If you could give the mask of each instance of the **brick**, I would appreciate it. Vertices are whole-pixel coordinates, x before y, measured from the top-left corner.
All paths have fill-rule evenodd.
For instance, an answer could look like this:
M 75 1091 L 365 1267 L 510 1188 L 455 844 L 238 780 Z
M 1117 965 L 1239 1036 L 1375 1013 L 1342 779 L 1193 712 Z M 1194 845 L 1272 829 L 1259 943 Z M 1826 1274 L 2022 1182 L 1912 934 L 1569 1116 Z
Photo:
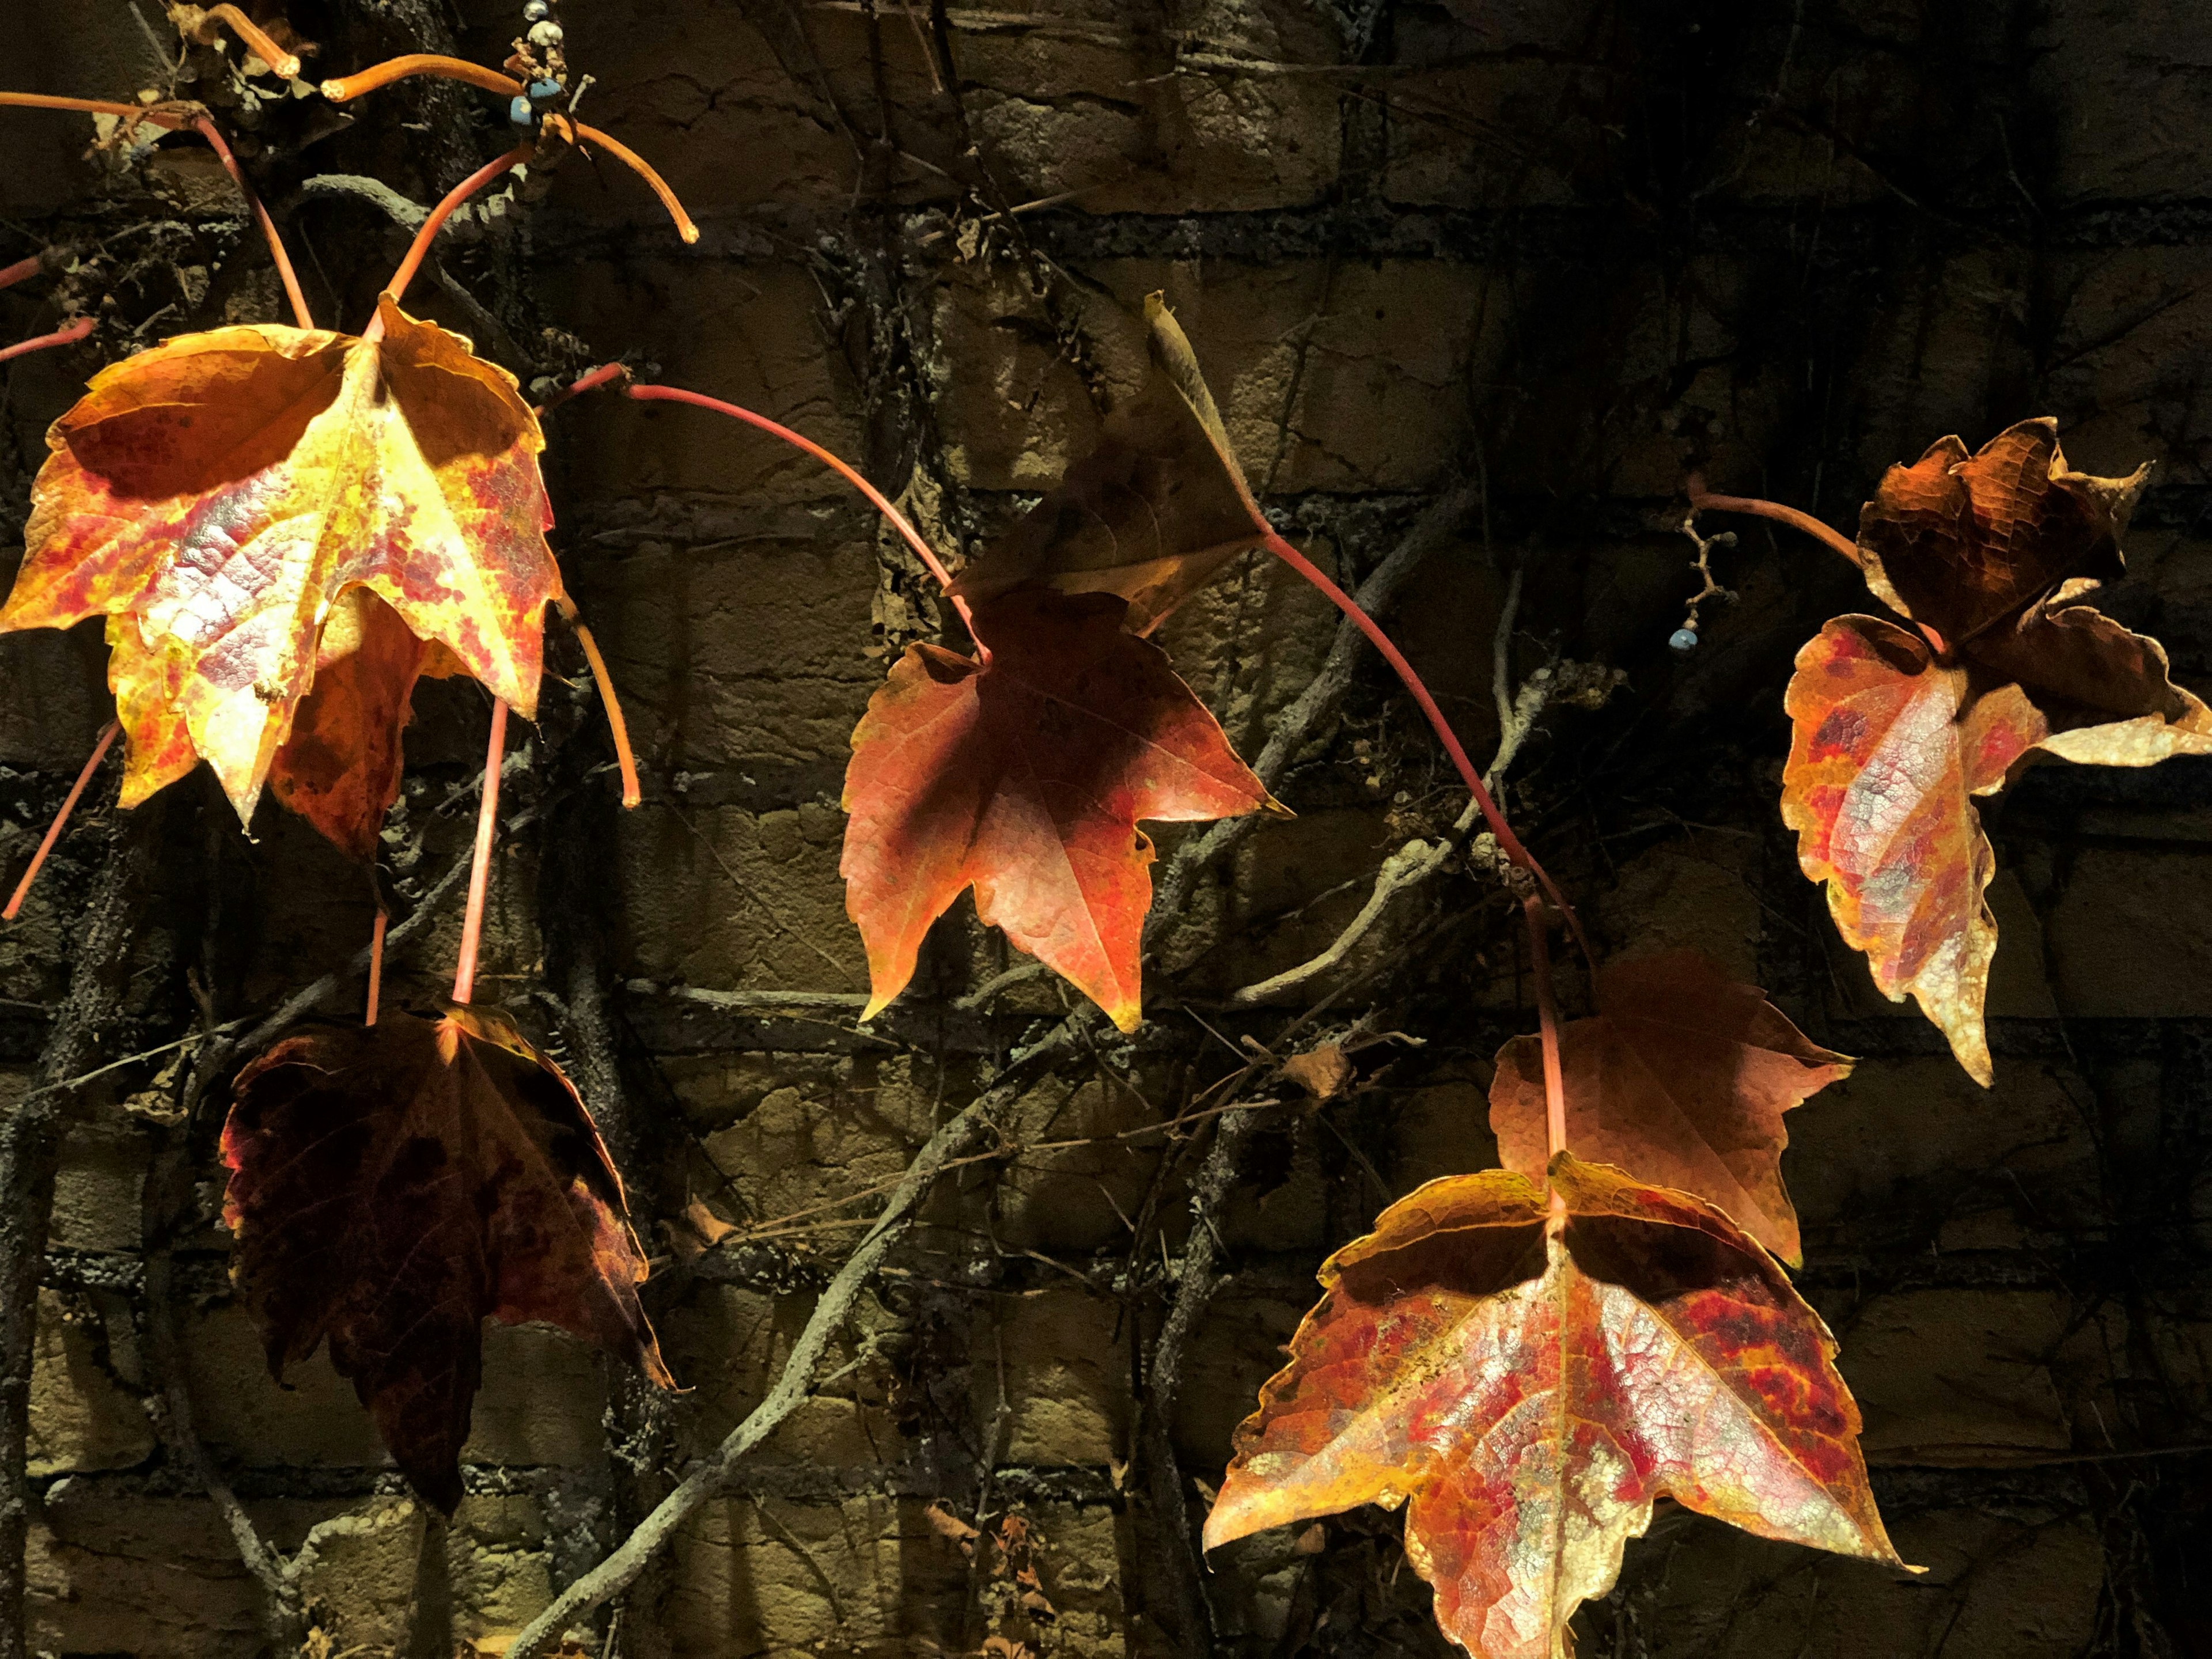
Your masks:
M 143 1462 L 155 1450 L 155 1432 L 138 1401 L 100 1361 L 93 1330 L 84 1322 L 65 1320 L 64 1300 L 52 1291 L 41 1290 L 33 1369 L 27 1468 L 34 1480 L 62 1474 L 124 1468 Z
M 1882 1240 L 1924 1238 L 1943 1218 L 1995 1213 L 2030 1227 L 2095 1224 L 2097 1148 L 2063 1074 L 2030 1061 L 2001 1062 L 1996 1094 L 1980 1089 L 1948 1055 L 1861 1060 L 1851 1076 L 1820 1092 L 1784 1120 L 1790 1139 L 1783 1169 L 1813 1253 L 1869 1249 Z
M 1838 1364 L 1866 1418 L 1862 1445 L 1870 1462 L 1947 1465 L 1977 1463 L 1993 1453 L 2071 1449 L 2072 1439 L 2048 1356 L 2067 1330 L 2070 1310 L 2066 1297 L 2040 1291 L 1930 1289 L 1876 1296 L 1834 1322 L 1844 1347 Z

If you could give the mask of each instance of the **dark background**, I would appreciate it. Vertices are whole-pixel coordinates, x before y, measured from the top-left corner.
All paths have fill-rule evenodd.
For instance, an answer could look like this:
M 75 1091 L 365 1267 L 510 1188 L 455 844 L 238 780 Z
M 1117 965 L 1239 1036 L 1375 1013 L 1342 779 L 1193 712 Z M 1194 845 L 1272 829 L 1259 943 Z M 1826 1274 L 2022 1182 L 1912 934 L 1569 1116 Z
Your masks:
M 2107 606 L 2212 688 L 2212 12 L 2187 0 L 564 2 L 585 113 L 659 164 L 705 230 L 685 249 L 629 175 L 575 157 L 487 222 L 456 227 L 409 300 L 529 385 L 617 356 L 790 422 L 861 463 L 948 550 L 970 551 L 1091 441 L 1144 365 L 1139 301 L 1164 288 L 1195 342 L 1249 471 L 1283 521 L 1342 574 L 1375 567 L 1428 507 L 1456 488 L 1478 503 L 1431 555 L 1391 620 L 1480 758 L 1496 743 L 1492 642 L 1511 570 L 1516 676 L 1559 656 L 1626 677 L 1599 710 L 1553 710 L 1514 765 L 1507 799 L 1609 950 L 1695 945 L 1765 987 L 1817 1042 L 1864 1057 L 1793 1120 L 1785 1170 L 1806 1224 L 1803 1285 L 1841 1341 L 1893 1534 L 1920 1579 L 1768 1544 L 1664 1510 L 1579 1623 L 1589 1654 L 1996 1659 L 2212 1653 L 2212 833 L 2207 763 L 2141 773 L 2050 765 L 1987 807 L 2002 932 L 1990 999 L 1997 1085 L 1974 1087 L 1911 1006 L 1888 1005 L 1800 875 L 1776 807 L 1795 650 L 1827 615 L 1870 607 L 1842 562 L 1804 538 L 1727 520 L 1715 574 L 1738 593 L 1687 657 L 1666 648 L 1695 580 L 1683 478 L 1791 502 L 1848 530 L 1881 470 L 2054 414 L 2073 463 L 2093 473 L 2156 470 Z M 430 1536 L 319 1356 L 279 1389 L 227 1290 L 215 1202 L 219 1097 L 180 1125 L 157 1064 L 121 1073 L 72 1105 L 45 1268 L 29 1480 L 32 1646 L 70 1655 L 255 1651 L 255 1599 L 193 1473 L 147 1426 L 148 1262 L 173 1266 L 202 1437 L 284 1548 L 332 1517 L 304 1571 L 325 1652 L 498 1645 L 762 1393 L 864 1213 L 939 1117 L 1057 1016 L 1051 981 L 957 1006 L 1007 963 L 964 902 L 938 931 L 915 993 L 856 1031 L 865 974 L 836 877 L 845 737 L 895 651 L 940 619 L 919 572 L 804 459 L 704 414 L 585 400 L 548 422 L 566 579 L 606 644 L 646 767 L 647 805 L 623 817 L 580 657 L 556 626 L 542 726 L 511 800 L 483 992 L 539 1031 L 576 1075 L 623 1162 L 659 1262 L 649 1298 L 678 1376 L 694 1390 L 656 1407 L 550 1333 L 495 1332 L 459 1516 Z M 1039 1085 L 1006 1124 L 1005 1155 L 962 1169 L 854 1322 L 831 1370 L 623 1614 L 631 1656 L 974 1653 L 989 1638 L 1043 1653 L 1438 1653 L 1426 1595 L 1377 1510 L 1224 1551 L 1190 1572 L 1189 1535 L 1313 1272 L 1419 1180 L 1492 1162 L 1483 1092 L 1497 1044 L 1532 1026 L 1514 913 L 1494 881 L 1457 863 L 1334 975 L 1266 1012 L 1224 1005 L 1234 988 L 1312 956 L 1349 921 L 1383 854 L 1463 804 L 1432 742 L 1372 660 L 1275 793 L 1295 809 L 1196 886 L 1151 985 L 1152 1018 Z M 120 823 L 108 781 L 1 939 L 0 1031 L 18 1097 L 69 1038 L 95 1064 L 256 1009 L 338 964 L 366 939 L 367 886 L 273 806 L 241 833 L 203 774 Z M 202 149 L 182 138 L 146 156 L 85 160 L 86 121 L 1 111 L 0 263 L 60 246 L 70 270 L 0 294 L 0 339 L 77 307 L 100 330 L 83 345 L 8 365 L 0 538 L 18 538 L 43 429 L 98 366 L 175 331 L 283 315 L 265 254 Z M 407 241 L 360 179 L 423 204 L 509 143 L 497 100 L 417 81 L 349 106 L 241 100 L 210 53 L 178 88 L 218 106 L 330 325 L 358 329 Z M 1223 1043 L 1419 1038 L 1361 1051 L 1360 1087 L 1256 1118 L 1218 1218 L 1224 1276 L 1178 1375 L 1154 1364 L 1211 1131 L 1033 1150 L 1156 1123 L 1241 1062 Z M 1241 565 L 1165 631 L 1177 662 L 1249 754 L 1312 676 L 1334 623 L 1310 594 Z M 106 718 L 97 629 L 0 641 L 0 822 L 18 868 Z M 465 848 L 485 712 L 473 687 L 426 687 L 386 870 L 412 902 Z M 404 49 L 503 58 L 507 9 L 433 0 L 294 5 L 290 21 L 339 74 Z M 18 20 L 11 84 L 93 97 L 167 87 L 123 0 Z M 86 916 L 128 866 L 112 1018 L 90 1036 L 58 1018 Z M 1019 1519 L 1050 1614 L 1022 1597 L 1003 1552 L 971 1558 L 932 1516 Z M 401 954 L 388 996 L 439 994 L 459 907 Z M 695 1199 L 740 1231 L 701 1254 L 674 1218 Z

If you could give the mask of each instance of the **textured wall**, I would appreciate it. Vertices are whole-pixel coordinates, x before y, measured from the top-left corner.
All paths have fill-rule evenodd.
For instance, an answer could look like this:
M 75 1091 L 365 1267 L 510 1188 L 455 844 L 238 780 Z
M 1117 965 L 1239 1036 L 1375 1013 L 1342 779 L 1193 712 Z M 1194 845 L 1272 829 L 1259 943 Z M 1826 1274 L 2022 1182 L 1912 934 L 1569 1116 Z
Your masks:
M 2212 10 L 2185 0 L 1010 0 L 942 14 L 957 85 L 933 84 L 928 6 L 565 0 L 572 61 L 598 77 L 586 109 L 664 167 L 706 232 L 683 249 L 627 175 L 573 161 L 511 229 L 460 244 L 416 298 L 528 379 L 621 354 L 799 426 L 905 496 L 947 545 L 971 548 L 1048 486 L 1143 369 L 1139 299 L 1164 288 L 1195 342 L 1254 479 L 1340 570 L 1370 569 L 1435 493 L 1486 479 L 1483 512 L 1429 558 L 1396 625 L 1480 756 L 1501 571 L 1525 569 L 1515 672 L 1554 652 L 1626 671 L 1602 710 L 1555 714 L 1510 792 L 1527 834 L 1611 948 L 1696 944 L 1772 994 L 1817 1041 L 1866 1057 L 1792 1118 L 1804 1284 L 1841 1342 L 1899 1548 L 1924 1577 L 1766 1545 L 1678 1511 L 1584 1618 L 1589 1651 L 1619 1655 L 1992 1659 L 2212 1651 L 2202 1607 L 2212 1440 L 2212 769 L 2178 761 L 2150 773 L 2038 771 L 1989 813 L 2002 872 L 1992 1006 L 1998 1081 L 1978 1091 L 1836 939 L 1776 812 L 1788 669 L 1820 618 L 1863 605 L 1841 562 L 1801 538 L 1747 531 L 1719 575 L 1741 593 L 1688 659 L 1665 649 L 1693 585 L 1680 480 L 1701 467 L 1846 526 L 1884 465 L 2054 413 L 2093 472 L 2158 461 L 2114 610 L 2173 653 L 2177 679 L 2212 686 Z M 888 1021 L 854 1027 L 865 980 L 836 864 L 845 738 L 895 649 L 934 626 L 919 575 L 831 479 L 794 453 L 708 416 L 600 398 L 550 422 L 558 545 L 571 587 L 606 644 L 648 777 L 618 822 L 588 692 L 550 696 L 502 854 L 483 984 L 580 1066 L 627 1165 L 659 1268 L 648 1299 L 678 1377 L 692 1391 L 650 1420 L 589 1353 L 556 1333 L 492 1331 L 467 1480 L 450 1536 L 425 1528 L 319 1355 L 279 1386 L 225 1280 L 210 1122 L 177 1125 L 157 1060 L 81 1096 L 68 1133 L 40 1308 L 33 1645 L 65 1655 L 245 1656 L 257 1650 L 255 1591 L 192 1472 L 158 1441 L 142 1398 L 147 1259 L 170 1259 L 201 1437 L 254 1514 L 290 1550 L 319 1522 L 303 1581 L 325 1646 L 382 1653 L 448 1618 L 494 1653 L 653 1486 L 609 1458 L 608 1425 L 666 1463 L 708 1449 L 763 1389 L 868 1210 L 942 1115 L 968 1099 L 1061 994 L 1048 980 L 953 1005 L 1006 965 L 963 903 L 927 951 L 917 991 Z M 1382 854 L 1462 804 L 1403 699 L 1370 665 L 1278 793 L 1296 810 L 1199 885 L 1135 1042 L 1063 1069 L 1006 1124 L 1004 1155 L 964 1166 L 844 1334 L 839 1372 L 685 1532 L 622 1653 L 1079 1655 L 1183 1651 L 1161 1518 L 1147 1497 L 1148 1360 L 1205 1139 L 1131 1135 L 1238 1063 L 1199 1018 L 1272 1043 L 1297 1009 L 1218 1005 L 1327 944 Z M 1184 1364 L 1171 1437 L 1185 1475 L 1205 1482 L 1310 1298 L 1319 1259 L 1391 1198 L 1492 1158 L 1483 1105 L 1495 1045 L 1529 1028 L 1513 931 L 1493 886 L 1455 872 L 1407 907 L 1365 978 L 1296 1042 L 1370 1006 L 1401 1043 L 1322 1110 L 1264 1116 L 1219 1228 L 1228 1275 Z M 6 369 L 0 537 L 19 536 L 42 426 L 109 355 L 225 317 L 274 317 L 275 292 L 210 164 L 189 145 L 113 173 L 76 159 L 80 127 L 9 112 L 0 263 L 48 241 L 95 248 L 96 291 L 114 296 L 89 346 Z M 203 775 L 148 810 L 162 855 L 104 1059 L 187 1029 L 189 969 L 227 1019 L 336 966 L 366 938 L 360 875 L 272 809 L 248 842 Z M 1443 1651 L 1389 1515 L 1366 1512 L 1224 1551 L 1203 1583 L 1222 1652 L 1358 1655 Z M 359 125 L 319 131 L 285 111 L 256 167 L 298 244 L 313 297 L 353 326 L 403 240 L 368 206 L 302 190 L 321 173 L 376 173 L 418 202 L 505 142 L 415 90 L 358 106 Z M 1240 566 L 1167 630 L 1177 663 L 1253 750 L 1334 633 L 1331 615 L 1277 569 Z M 0 641 L 0 854 L 19 866 L 105 717 L 94 631 Z M 39 1065 L 103 840 L 97 811 L 66 844 L 0 955 L 0 1048 L 19 1097 Z M 472 689 L 426 688 L 410 738 L 402 890 L 416 895 L 461 851 L 484 714 Z M 122 0 L 41 9 L 9 74 L 40 89 L 115 96 L 145 82 L 147 52 Z M 439 9 L 406 1 L 292 9 L 322 73 L 407 43 Z M 455 906 L 395 963 L 392 998 L 434 998 L 458 928 Z M 952 1520 L 1027 1527 L 1026 1555 L 964 1550 Z M 37 286 L 0 294 L 0 339 L 48 326 Z M 704 1253 L 671 1222 L 697 1199 L 739 1231 Z M 468 54 L 504 56 L 507 7 L 471 6 Z

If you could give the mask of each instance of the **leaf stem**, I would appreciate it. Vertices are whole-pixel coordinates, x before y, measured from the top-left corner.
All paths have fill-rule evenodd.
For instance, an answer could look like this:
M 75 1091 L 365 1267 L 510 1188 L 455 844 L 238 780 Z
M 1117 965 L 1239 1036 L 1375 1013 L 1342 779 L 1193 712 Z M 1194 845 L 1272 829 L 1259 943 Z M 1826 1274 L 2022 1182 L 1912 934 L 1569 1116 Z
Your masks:
M 623 805 L 627 809 L 635 809 L 641 799 L 637 769 L 626 723 L 607 665 L 589 627 L 583 623 L 574 601 L 563 594 L 556 599 L 556 605 L 574 632 L 583 649 L 606 713 L 623 782 Z
M 225 1 L 205 9 L 203 21 L 194 38 L 202 44 L 213 44 L 208 39 L 208 24 L 219 21 L 228 26 L 252 55 L 259 58 L 277 76 L 289 81 L 296 77 L 302 65 L 298 56 L 285 50 L 242 12 L 238 6 Z
M 380 905 L 374 918 L 368 967 L 364 1026 L 374 1027 L 378 1022 L 383 959 L 388 921 L 388 913 Z
M 397 305 L 422 264 L 435 236 L 453 213 L 471 196 L 504 173 L 530 161 L 535 153 L 535 143 L 520 145 L 472 173 L 447 194 L 425 217 L 398 270 L 384 292 Z M 372 340 L 381 337 L 380 323 L 373 321 L 362 337 Z
M 1546 921 L 1541 897 L 1532 892 L 1522 900 L 1531 951 L 1532 971 L 1538 1009 L 1547 1109 L 1547 1161 L 1566 1149 L 1567 1134 L 1563 1071 L 1557 1012 L 1551 974 Z
M 340 103 L 410 76 L 424 74 L 465 82 L 480 88 L 512 98 L 524 94 L 523 84 L 503 74 L 462 59 L 431 54 L 411 54 L 392 59 L 351 76 L 324 81 L 320 87 L 325 98 Z M 685 244 L 696 243 L 701 234 L 671 188 L 649 163 L 604 131 L 561 116 L 555 118 L 579 140 L 599 144 L 640 175 L 668 212 Z
M 410 54 L 397 57 L 349 76 L 323 80 L 319 89 L 325 99 L 340 104 L 405 78 L 425 74 L 467 82 L 485 90 L 511 96 L 522 92 L 521 85 L 505 75 L 463 59 L 433 54 Z
M 266 240 L 300 329 L 313 330 L 315 326 L 296 273 L 270 216 L 246 179 L 233 152 L 210 119 L 203 115 L 191 121 L 192 129 L 211 146 L 230 179 L 240 191 Z M 234 13 L 235 8 L 223 5 L 216 10 Z M 296 74 L 297 58 L 291 59 Z
M 964 599 L 950 592 L 953 580 L 941 561 L 902 512 L 850 465 L 830 451 L 790 428 L 742 406 L 680 388 L 655 385 L 634 384 L 625 388 L 625 395 L 636 400 L 678 402 L 707 409 L 741 421 L 796 447 L 836 471 L 871 501 L 909 544 L 933 579 L 937 580 L 973 635 L 973 616 Z
M 133 122 L 143 121 L 173 131 L 182 131 L 191 125 L 192 118 L 176 110 L 117 101 L 79 99 L 52 95 L 0 91 L 0 106 L 14 106 L 118 116 Z
M 504 754 L 507 707 L 503 700 L 494 700 L 478 823 L 452 1001 L 466 1006 L 471 1000 L 495 833 L 500 779 Z
M 37 337 L 0 349 L 0 362 L 45 349 L 75 343 L 84 338 L 93 331 L 95 319 L 83 316 L 46 335 Z
M 585 374 L 567 386 L 556 390 L 533 410 L 541 417 L 568 401 L 619 380 L 627 380 L 629 370 L 622 362 L 616 362 L 602 365 Z
M 637 173 L 653 192 L 672 220 L 682 240 L 687 245 L 696 244 L 701 233 L 671 187 L 648 162 L 605 131 L 579 122 L 572 124 L 578 138 L 600 146 Z
M 5 267 L 0 267 L 0 289 L 9 287 L 39 275 L 42 268 L 41 256 L 34 254 Z
M 1595 960 L 1574 911 L 1554 881 L 1519 841 L 1498 806 L 1441 709 L 1416 671 L 1378 623 L 1348 594 L 1259 517 L 1255 508 L 1254 521 L 1263 532 L 1265 546 L 1328 599 L 1364 633 L 1390 665 L 1431 725 L 1508 860 L 1534 876 L 1564 916 L 1587 957 Z
M 1819 540 L 1857 568 L 1862 562 L 1856 544 L 1832 527 L 1808 514 L 1783 504 L 1762 499 L 1712 494 L 1705 491 L 1701 476 L 1692 475 L 1687 482 L 1686 491 L 1693 512 L 1720 511 L 1759 517 L 1792 527 Z
M 111 720 L 102 731 L 97 743 L 27 866 L 4 909 L 0 909 L 0 920 L 15 920 L 38 874 L 94 773 L 120 731 L 119 723 Z

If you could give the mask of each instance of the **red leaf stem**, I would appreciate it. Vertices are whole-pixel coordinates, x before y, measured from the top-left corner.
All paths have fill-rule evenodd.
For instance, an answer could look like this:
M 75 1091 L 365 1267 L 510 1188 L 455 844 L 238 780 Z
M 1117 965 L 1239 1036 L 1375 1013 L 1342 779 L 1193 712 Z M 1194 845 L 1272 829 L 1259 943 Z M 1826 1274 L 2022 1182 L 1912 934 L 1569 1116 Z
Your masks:
M 58 838 L 73 810 L 120 730 L 119 723 L 112 720 L 103 730 L 95 746 L 32 858 L 4 909 L 0 909 L 0 920 L 14 920 L 29 891 L 36 876 Z
M 591 371 L 567 386 L 556 390 L 533 411 L 541 416 L 572 399 L 619 380 L 627 380 L 629 371 L 621 362 L 610 362 Z
M 240 190 L 266 240 L 299 328 L 310 331 L 315 326 L 294 267 L 270 216 L 246 179 L 236 158 L 217 129 L 206 116 L 197 117 L 191 123 L 192 129 L 210 144 L 234 185 Z M 298 59 L 292 58 L 293 73 L 296 73 Z M 217 9 L 234 12 L 234 9 L 226 6 Z
M 134 122 L 144 121 L 170 131 L 182 131 L 191 125 L 192 118 L 174 108 L 165 108 L 108 100 L 87 100 L 52 95 L 0 91 L 0 106 L 13 106 L 95 114 L 112 114 Z
M 1441 709 L 1415 670 L 1377 623 L 1348 594 L 1255 514 L 1255 522 L 1264 529 L 1266 547 L 1319 591 L 1358 626 L 1384 658 L 1424 713 L 1480 808 L 1502 852 L 1512 863 L 1529 872 L 1541 883 L 1589 960 L 1596 961 L 1574 911 L 1554 881 L 1519 841 L 1495 803 Z
M 724 414 L 791 443 L 836 471 L 870 501 L 905 539 L 940 586 L 949 590 L 953 580 L 937 555 L 903 514 L 854 468 L 827 449 L 781 424 L 738 404 L 676 387 L 654 385 L 630 385 L 624 394 L 635 400 L 679 402 Z M 956 595 L 951 601 L 973 635 L 972 616 L 965 600 Z M 989 653 L 976 641 L 980 659 L 988 662 Z
M 1686 488 L 1692 507 L 1698 511 L 1720 511 L 1759 517 L 1795 528 L 1817 539 L 1856 567 L 1863 563 L 1856 544 L 1829 526 L 1809 514 L 1789 506 L 1761 499 L 1706 493 L 1701 478 L 1692 475 Z
M 41 256 L 34 254 L 5 267 L 0 267 L 0 289 L 29 279 L 40 274 L 42 267 Z
M 396 303 L 400 301 L 426 257 L 433 240 L 452 214 L 468 198 L 504 173 L 531 160 L 536 150 L 535 143 L 520 145 L 477 171 L 456 186 L 428 213 L 385 293 Z M 373 321 L 362 337 L 371 340 L 380 337 L 380 322 Z
M 466 1005 L 471 1000 L 496 825 L 500 775 L 503 761 L 507 707 L 504 700 L 495 700 L 489 737 L 485 774 L 475 848 L 453 997 L 453 1002 Z
M 5 361 L 80 341 L 91 333 L 94 326 L 94 319 L 83 316 L 48 334 L 20 342 L 0 349 L 0 362 Z

